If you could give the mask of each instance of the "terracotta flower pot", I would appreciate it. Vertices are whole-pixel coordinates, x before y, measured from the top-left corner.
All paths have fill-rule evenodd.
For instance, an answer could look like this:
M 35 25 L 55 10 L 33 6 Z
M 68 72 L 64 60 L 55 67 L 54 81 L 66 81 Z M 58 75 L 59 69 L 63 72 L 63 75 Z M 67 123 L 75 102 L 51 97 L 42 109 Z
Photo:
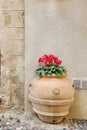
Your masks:
M 69 112 L 69 110 L 74 99 L 74 89 L 71 82 L 70 83 L 66 77 L 58 78 L 44 78 L 40 77 L 42 78 L 37 78 L 33 80 L 31 84 L 29 85 L 30 89 L 29 98 L 33 106 L 33 111 L 37 113 L 40 119 L 46 122 L 53 123 L 58 123 L 63 120 L 63 119 Z
M 45 74 L 41 75 L 40 74 L 40 78 L 65 78 L 67 75 L 67 73 L 65 73 L 61 76 L 57 76 L 57 75 L 53 73 L 54 74 L 52 74 L 49 76 Z

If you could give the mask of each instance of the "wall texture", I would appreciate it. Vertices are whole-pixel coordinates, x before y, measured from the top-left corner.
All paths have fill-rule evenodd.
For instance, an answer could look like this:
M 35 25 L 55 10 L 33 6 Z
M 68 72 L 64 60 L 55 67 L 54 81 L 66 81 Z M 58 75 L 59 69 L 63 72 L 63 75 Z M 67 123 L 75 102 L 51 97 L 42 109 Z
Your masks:
M 2 104 L 6 107 L 13 105 L 13 106 L 18 107 L 23 106 L 24 104 L 24 0 L 0 0 L 0 36 L 1 52 L 3 56 L 2 59 L 3 63 L 1 67 L 1 82 L 0 91 L 0 95 L 2 98 Z
M 28 81 L 32 80 L 34 76 L 34 71 L 37 67 L 38 62 L 37 64 L 38 57 L 39 57 L 46 53 L 46 54 L 50 54 L 52 53 L 60 57 L 63 61 L 63 65 L 67 68 L 70 79 L 74 78 L 75 77 L 87 77 L 87 49 L 87 0 L 82 1 L 80 0 L 29 0 L 25 0 L 25 51 L 25 83 L 26 91 L 26 111 L 28 111 L 29 110 L 28 105 L 29 107 L 28 100 Z M 87 108 L 86 103 L 87 105 L 87 101 L 85 99 L 87 96 L 87 90 L 79 91 L 77 89 L 75 96 L 75 103 L 73 104 L 71 116 L 69 117 L 78 118 L 86 118 L 87 120 L 87 114 L 81 115 L 86 112 Z M 81 111 L 82 114 L 80 114 Z M 79 108 L 79 112 L 78 111 Z

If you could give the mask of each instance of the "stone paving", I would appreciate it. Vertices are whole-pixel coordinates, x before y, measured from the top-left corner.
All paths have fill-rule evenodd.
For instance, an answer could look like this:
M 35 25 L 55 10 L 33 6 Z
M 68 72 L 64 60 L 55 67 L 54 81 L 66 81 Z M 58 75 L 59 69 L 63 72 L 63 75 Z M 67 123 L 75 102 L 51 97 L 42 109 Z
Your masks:
M 19 114 L 9 111 L 11 112 L 0 113 L 0 130 L 87 130 L 87 120 L 79 120 L 73 119 L 75 120 L 64 119 L 63 122 L 62 122 L 59 124 L 50 124 L 43 122 L 38 118 L 36 114 L 34 114 L 30 117 L 28 119 L 24 116 L 26 115 L 22 113 L 23 114 Z

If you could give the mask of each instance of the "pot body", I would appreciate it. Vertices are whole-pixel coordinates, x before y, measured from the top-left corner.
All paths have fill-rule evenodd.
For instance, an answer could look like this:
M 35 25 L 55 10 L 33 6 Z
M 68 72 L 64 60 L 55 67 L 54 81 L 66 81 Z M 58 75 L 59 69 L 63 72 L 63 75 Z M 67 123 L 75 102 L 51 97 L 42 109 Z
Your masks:
M 74 99 L 74 88 L 72 86 L 71 82 L 68 81 L 67 78 L 37 78 L 36 80 L 35 78 L 29 86 L 29 90 L 30 90 L 29 94 L 29 98 L 33 106 L 33 110 L 37 113 L 40 119 L 46 122 L 53 123 L 59 123 L 64 117 L 65 116 L 69 113 L 69 110 Z

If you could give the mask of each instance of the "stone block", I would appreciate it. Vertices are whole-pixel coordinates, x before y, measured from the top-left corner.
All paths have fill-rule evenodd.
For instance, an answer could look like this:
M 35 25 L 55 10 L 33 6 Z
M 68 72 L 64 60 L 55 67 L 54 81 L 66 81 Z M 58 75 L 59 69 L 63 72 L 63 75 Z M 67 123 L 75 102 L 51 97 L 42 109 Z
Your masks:
M 10 68 L 15 68 L 13 67 L 18 68 L 24 68 L 24 56 L 20 55 L 22 56 L 18 56 L 13 55 L 9 56 L 7 63 Z
M 17 87 L 15 84 L 11 84 L 10 94 L 11 104 L 15 104 L 17 106 L 22 106 L 24 103 L 24 84 L 19 84 Z M 19 93 L 20 93 L 20 94 L 19 95 Z
M 0 27 L 24 27 L 24 11 L 0 11 L 0 19 L 1 17 L 0 23 Z
M 6 106 L 10 104 L 10 86 L 9 73 L 10 72 L 8 67 L 6 66 L 1 66 L 1 80 L 0 91 L 0 95 L 2 98 L 2 104 Z
M 10 75 L 10 84 L 11 82 L 10 87 L 11 85 L 10 89 L 11 95 L 10 94 L 11 102 L 11 103 L 16 105 L 17 106 L 23 106 L 24 102 L 24 69 L 22 68 L 17 68 L 12 70 L 11 68 Z
M 0 10 L 24 10 L 24 0 L 0 0 Z
M 25 76 L 24 73 L 25 72 L 23 67 L 19 68 L 14 68 L 16 69 L 12 68 L 10 70 L 10 79 L 11 83 L 16 85 L 17 87 L 20 83 L 21 85 L 24 84 L 25 77 L 24 79 Z
M 24 98 L 23 93 L 24 95 L 24 89 L 23 91 L 24 87 L 24 68 L 22 67 L 16 68 L 19 66 L 15 65 L 14 64 L 13 60 L 12 62 L 10 61 L 8 65 L 7 60 L 1 68 L 1 83 L 0 90 L 0 94 L 2 97 L 3 101 L 3 105 L 8 106 L 13 103 L 13 104 L 16 103 L 18 104 L 16 105 L 22 105 L 24 102 Z M 18 97 L 18 92 L 21 91 L 20 95 Z M 23 58 L 22 61 L 24 61 Z M 13 68 L 12 66 L 13 63 Z
M 2 70 L 3 66 L 5 66 L 10 69 L 13 69 L 16 68 L 14 69 L 19 68 L 24 68 L 24 56 L 22 55 L 4 55 L 3 53 L 3 64 L 2 68 L 1 68 Z
M 1 28 L 0 31 L 0 40 L 3 39 L 24 39 L 24 28 Z
M 18 103 L 19 106 L 22 106 L 24 103 L 24 84 L 23 84 L 21 85 L 19 86 L 21 87 L 17 87 L 15 91 L 15 93 Z
M 3 56 L 8 55 L 24 55 L 24 40 L 0 40 L 1 45 L 1 49 Z

